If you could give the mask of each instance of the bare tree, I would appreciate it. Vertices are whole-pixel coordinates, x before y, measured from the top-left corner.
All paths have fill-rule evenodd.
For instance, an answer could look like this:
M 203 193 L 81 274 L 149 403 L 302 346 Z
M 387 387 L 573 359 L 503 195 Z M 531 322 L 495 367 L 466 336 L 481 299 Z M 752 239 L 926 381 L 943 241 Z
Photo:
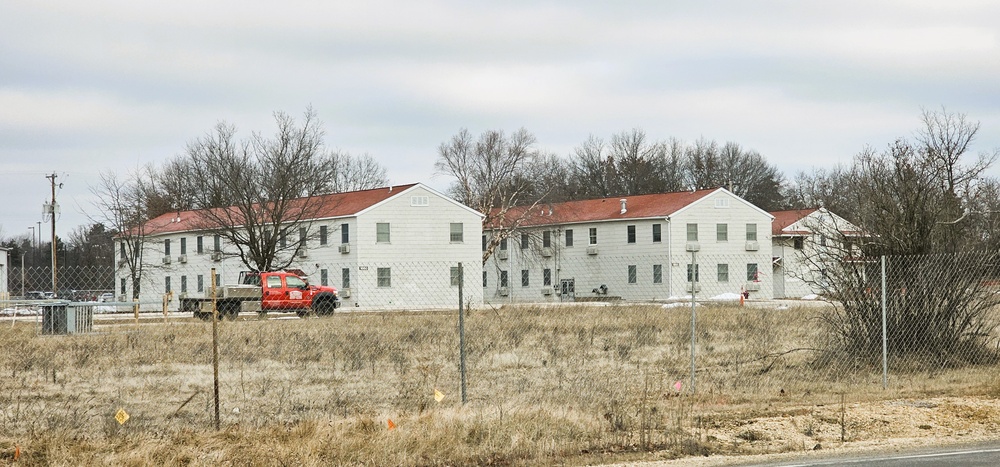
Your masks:
M 331 152 L 328 157 L 335 166 L 336 177 L 333 186 L 333 192 L 344 192 L 364 190 L 389 185 L 386 168 L 378 163 L 374 158 L 367 154 L 359 156 L 353 156 L 345 152 Z
M 980 123 L 968 121 L 965 114 L 948 112 L 943 106 L 940 111 L 931 111 L 923 109 L 921 119 L 924 126 L 917 134 L 917 138 L 931 163 L 939 170 L 947 191 L 958 196 L 989 167 L 997 160 L 998 154 L 997 149 L 990 153 L 980 153 L 976 161 L 966 166 L 962 164 L 962 160 L 980 129 Z
M 738 143 L 728 142 L 720 147 L 716 142 L 700 139 L 687 150 L 685 162 L 685 172 L 688 185 L 694 189 L 705 189 L 719 187 L 725 187 L 755 205 L 767 210 L 774 210 L 785 207 L 781 192 L 783 177 L 776 166 L 769 164 L 762 155 L 755 151 L 743 149 Z
M 301 123 L 283 113 L 275 113 L 277 131 L 270 138 L 254 132 L 247 140 L 237 140 L 235 127 L 220 122 L 213 131 L 189 144 L 186 152 L 188 156 L 190 185 L 201 189 L 193 191 L 193 201 L 199 217 L 198 227 L 219 235 L 235 247 L 239 258 L 249 268 L 262 271 L 285 268 L 293 262 L 296 254 L 304 247 L 303 239 L 312 236 L 311 223 L 327 200 L 320 196 L 337 191 L 339 168 L 343 166 L 344 157 L 323 151 L 323 132 L 314 112 L 308 108 Z
M 144 193 L 140 181 L 140 170 L 125 178 L 119 177 L 116 173 L 108 171 L 100 173 L 98 184 L 89 188 L 95 196 L 94 206 L 97 214 L 90 218 L 92 222 L 101 223 L 116 233 L 119 252 L 118 269 L 126 269 L 133 299 L 138 299 L 140 291 L 143 268 L 144 230 L 148 215 Z
M 575 199 L 587 199 L 677 191 L 683 188 L 679 170 L 682 154 L 675 139 L 670 142 L 650 141 L 641 129 L 634 129 L 612 135 L 609 143 L 605 143 L 602 139 L 592 136 L 574 150 L 572 175 L 575 188 Z
M 495 232 L 488 240 L 483 256 L 484 263 L 504 240 L 514 233 L 528 216 L 532 215 L 542 199 L 533 187 L 530 169 L 540 156 L 535 148 L 536 139 L 534 135 L 522 128 L 508 135 L 498 130 L 487 130 L 476 139 L 466 129 L 462 129 L 447 142 L 439 146 L 438 159 L 434 166 L 438 172 L 456 178 L 449 191 L 451 196 L 466 205 L 484 214 L 484 226 Z M 523 208 L 514 210 L 515 205 Z

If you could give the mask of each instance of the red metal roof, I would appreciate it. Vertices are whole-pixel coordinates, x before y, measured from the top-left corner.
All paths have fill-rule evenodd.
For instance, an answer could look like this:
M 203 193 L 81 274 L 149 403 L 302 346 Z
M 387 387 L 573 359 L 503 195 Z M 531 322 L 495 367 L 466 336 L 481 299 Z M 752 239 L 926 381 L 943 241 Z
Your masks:
M 519 225 L 523 226 L 536 226 L 614 220 L 666 217 L 717 190 L 718 189 L 614 197 L 558 203 L 536 205 L 532 214 Z M 502 225 L 510 226 L 530 207 L 520 206 L 511 209 L 505 213 L 498 209 L 493 210 L 490 217 L 494 221 L 489 225 L 483 225 L 486 230 Z M 626 213 L 621 212 L 621 199 L 626 199 Z
M 321 204 L 312 206 L 310 210 L 315 209 L 315 214 L 309 217 L 316 219 L 331 218 L 354 215 L 412 187 L 417 184 L 409 184 L 358 191 L 323 195 L 312 198 L 313 202 L 318 199 Z M 150 220 L 145 225 L 144 235 L 151 235 L 196 230 L 204 230 L 205 223 L 203 210 L 193 210 L 167 213 Z
M 794 232 L 792 231 L 784 231 L 784 229 L 814 212 L 819 208 L 809 208 L 807 209 L 776 211 L 769 212 L 775 217 L 772 223 L 772 235 L 785 235 L 808 234 L 811 232 L 805 231 Z

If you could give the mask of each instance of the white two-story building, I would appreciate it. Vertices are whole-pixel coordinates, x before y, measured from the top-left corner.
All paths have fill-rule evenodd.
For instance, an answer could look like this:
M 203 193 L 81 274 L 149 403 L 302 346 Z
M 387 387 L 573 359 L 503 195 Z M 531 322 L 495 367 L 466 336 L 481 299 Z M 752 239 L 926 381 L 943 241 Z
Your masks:
M 484 265 L 482 282 L 485 300 L 492 303 L 622 299 L 633 301 L 664 301 L 689 296 L 693 291 L 698 298 L 735 297 L 748 290 L 753 298 L 772 298 L 772 281 L 765 278 L 771 272 L 771 215 L 725 189 L 715 189 L 576 201 L 539 206 L 525 218 L 511 237 L 501 243 Z M 483 249 L 487 245 L 486 237 L 499 229 L 486 226 L 484 230 Z M 526 210 L 512 209 L 506 219 L 515 219 Z
M 822 294 L 826 288 L 825 271 L 833 262 L 861 260 L 860 241 L 864 238 L 861 229 L 838 215 L 824 208 L 799 209 L 771 212 L 775 219 L 772 226 L 773 285 L 775 298 L 801 298 L 806 296 Z
M 420 309 L 458 307 L 458 264 L 462 262 L 465 274 L 464 300 L 474 306 L 482 304 L 482 290 L 478 285 L 481 262 L 480 241 L 483 215 L 424 185 L 412 184 L 322 196 L 318 214 L 300 225 L 300 240 L 302 244 L 289 268 L 302 270 L 312 283 L 335 286 L 341 291 L 342 306 L 360 309 Z M 239 258 L 236 247 L 204 227 L 197 210 L 164 214 L 145 223 L 142 276 L 139 295 L 143 308 L 156 308 L 166 296 L 169 309 L 176 310 L 180 296 L 204 297 L 210 287 L 212 267 L 216 269 L 216 283 L 237 284 L 240 272 L 249 269 Z M 128 300 L 132 293 L 126 262 L 121 260 L 126 249 L 117 247 L 116 291 L 122 300 Z

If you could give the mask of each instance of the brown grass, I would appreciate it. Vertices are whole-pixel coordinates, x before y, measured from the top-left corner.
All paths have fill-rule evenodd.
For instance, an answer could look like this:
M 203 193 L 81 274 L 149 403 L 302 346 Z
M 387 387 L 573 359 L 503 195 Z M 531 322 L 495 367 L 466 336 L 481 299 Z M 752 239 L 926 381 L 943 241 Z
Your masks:
M 741 420 L 775 416 L 796 420 L 805 437 L 837 417 L 801 407 L 833 407 L 845 392 L 853 402 L 936 395 L 997 395 L 996 367 L 892 375 L 892 388 L 883 391 L 879 369 L 818 364 L 820 331 L 813 308 L 774 310 L 727 307 L 698 307 L 696 394 L 690 394 L 690 309 L 635 306 L 510 307 L 467 314 L 468 405 L 460 404 L 458 319 L 455 313 L 339 313 L 332 318 L 222 322 L 220 331 L 222 431 L 213 431 L 211 324 L 187 319 L 157 324 L 100 326 L 94 334 L 41 337 L 35 324 L 2 327 L 0 345 L 6 354 L 0 369 L 0 463 L 11 459 L 15 444 L 21 449 L 20 463 L 26 465 L 245 465 L 291 465 L 371 464 L 384 465 L 504 465 L 567 464 L 754 451 L 746 446 L 769 444 L 772 451 L 810 449 L 804 441 L 782 444 L 758 428 L 738 426 Z M 979 417 L 991 408 L 950 408 L 956 417 Z M 720 440 L 708 433 L 720 426 L 735 426 L 735 439 Z M 132 417 L 122 426 L 113 417 L 120 407 Z M 435 388 L 446 395 L 441 403 L 434 401 Z M 386 429 L 390 418 L 398 428 Z

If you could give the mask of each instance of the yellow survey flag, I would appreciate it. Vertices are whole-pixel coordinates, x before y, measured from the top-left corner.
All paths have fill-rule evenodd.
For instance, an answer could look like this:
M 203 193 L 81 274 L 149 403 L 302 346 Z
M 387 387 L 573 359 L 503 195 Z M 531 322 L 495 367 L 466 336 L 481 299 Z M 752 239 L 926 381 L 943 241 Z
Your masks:
M 441 402 L 444 399 L 445 395 L 438 390 L 436 388 L 434 391 L 434 397 L 437 402 Z

